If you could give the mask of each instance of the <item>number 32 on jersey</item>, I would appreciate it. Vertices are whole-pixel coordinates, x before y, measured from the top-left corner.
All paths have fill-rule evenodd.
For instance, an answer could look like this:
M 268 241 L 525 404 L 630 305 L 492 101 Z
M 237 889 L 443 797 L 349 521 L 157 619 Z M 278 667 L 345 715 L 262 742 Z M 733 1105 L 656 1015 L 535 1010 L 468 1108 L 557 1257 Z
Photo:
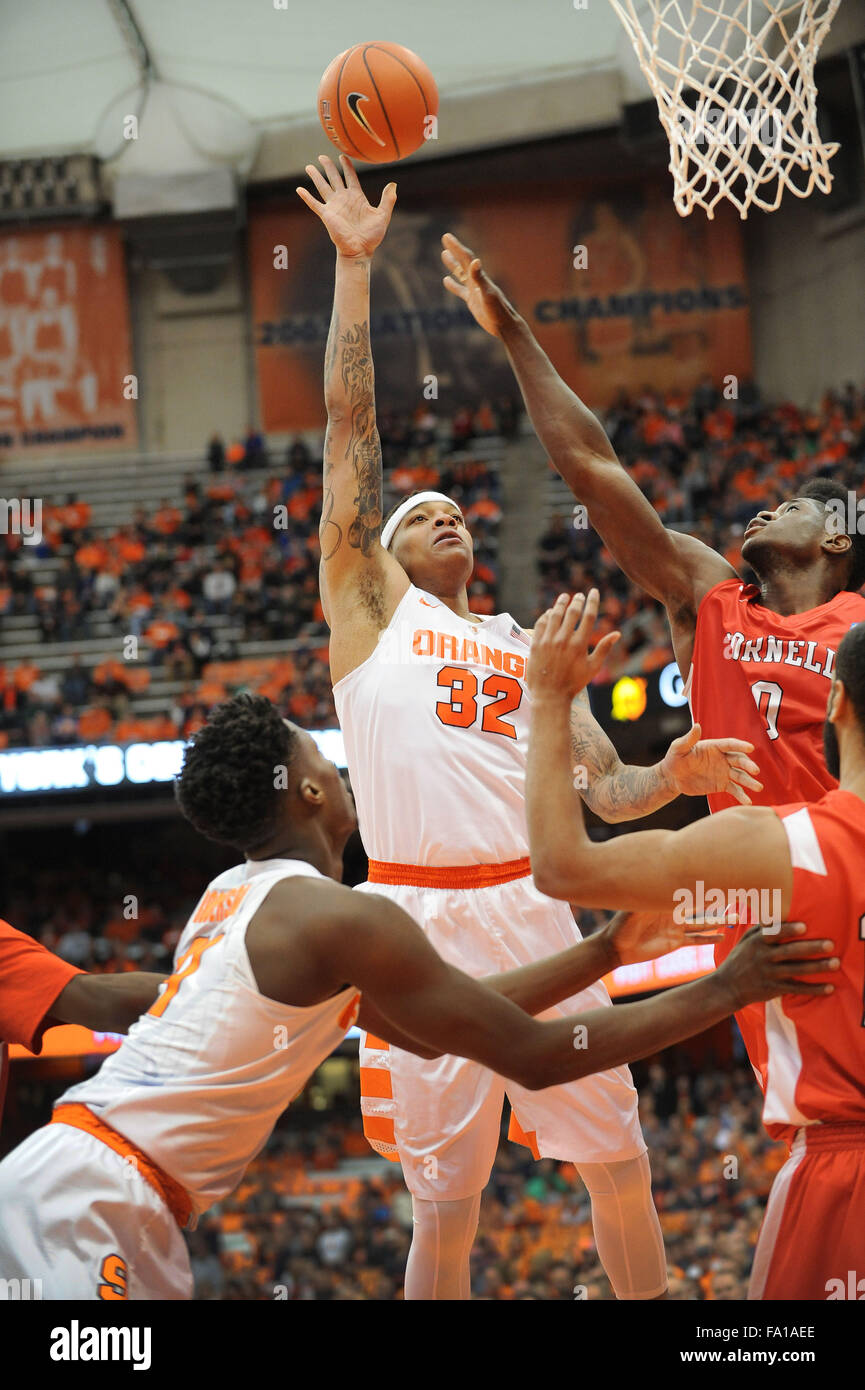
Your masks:
M 447 664 L 437 672 L 437 686 L 449 692 L 449 698 L 436 702 L 436 713 L 441 722 L 452 727 L 468 728 L 478 722 L 482 731 L 514 739 L 518 736 L 514 724 L 504 717 L 520 708 L 524 687 L 513 677 L 492 673 L 481 682 L 471 669 Z

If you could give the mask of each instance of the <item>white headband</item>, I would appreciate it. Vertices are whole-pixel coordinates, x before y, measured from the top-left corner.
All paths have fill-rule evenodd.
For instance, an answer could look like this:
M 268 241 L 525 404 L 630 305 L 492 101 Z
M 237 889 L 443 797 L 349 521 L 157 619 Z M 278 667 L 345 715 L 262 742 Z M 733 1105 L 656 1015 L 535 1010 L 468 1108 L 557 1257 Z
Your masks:
M 397 529 L 407 514 L 418 506 L 426 502 L 437 501 L 444 502 L 461 510 L 455 502 L 444 494 L 436 491 L 423 491 L 407 498 L 402 502 L 386 523 L 381 533 L 381 543 L 385 549 L 389 549 L 392 540 Z

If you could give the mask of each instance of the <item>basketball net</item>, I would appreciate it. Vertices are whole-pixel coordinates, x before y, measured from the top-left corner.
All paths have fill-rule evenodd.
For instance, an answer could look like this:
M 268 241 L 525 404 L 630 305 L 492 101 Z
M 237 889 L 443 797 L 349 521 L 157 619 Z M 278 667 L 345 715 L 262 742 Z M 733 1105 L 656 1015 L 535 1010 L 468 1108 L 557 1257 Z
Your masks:
M 655 99 L 670 145 L 675 207 L 685 217 L 698 203 L 712 219 L 716 205 L 723 197 L 733 202 L 744 219 L 751 204 L 768 211 L 778 208 L 785 187 L 800 197 L 808 197 L 815 186 L 828 193 L 833 179 L 827 164 L 839 145 L 822 143 L 817 126 L 817 94 L 813 72 L 818 52 L 841 0 L 610 0 L 626 30 Z

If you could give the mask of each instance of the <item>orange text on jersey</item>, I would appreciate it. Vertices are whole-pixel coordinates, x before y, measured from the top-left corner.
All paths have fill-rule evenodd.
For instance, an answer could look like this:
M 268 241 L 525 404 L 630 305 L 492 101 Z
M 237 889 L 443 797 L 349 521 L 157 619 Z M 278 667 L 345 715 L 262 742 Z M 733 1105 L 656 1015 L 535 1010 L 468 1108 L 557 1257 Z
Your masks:
M 413 635 L 412 651 L 415 656 L 424 656 L 488 667 L 518 678 L 524 677 L 526 668 L 525 656 L 480 644 L 471 639 L 461 638 L 451 634 L 425 629 L 416 629 Z
M 237 888 L 221 890 L 208 890 L 205 894 L 196 910 L 192 919 L 193 923 L 210 923 L 223 921 L 235 911 L 249 890 L 249 885 L 243 885 Z

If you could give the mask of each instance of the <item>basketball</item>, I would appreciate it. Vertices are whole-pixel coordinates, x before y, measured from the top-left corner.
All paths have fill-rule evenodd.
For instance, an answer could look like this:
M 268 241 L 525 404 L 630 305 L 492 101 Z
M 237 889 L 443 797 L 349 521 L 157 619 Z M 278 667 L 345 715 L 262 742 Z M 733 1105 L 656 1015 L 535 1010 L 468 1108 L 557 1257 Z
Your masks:
M 318 91 L 318 109 L 321 122 L 328 137 L 339 150 L 352 158 L 372 163 L 383 163 L 399 160 L 413 153 L 429 136 L 431 121 L 438 111 L 438 91 L 430 70 L 416 54 L 401 45 L 388 42 L 368 42 L 355 45 L 334 58 L 323 74 Z

